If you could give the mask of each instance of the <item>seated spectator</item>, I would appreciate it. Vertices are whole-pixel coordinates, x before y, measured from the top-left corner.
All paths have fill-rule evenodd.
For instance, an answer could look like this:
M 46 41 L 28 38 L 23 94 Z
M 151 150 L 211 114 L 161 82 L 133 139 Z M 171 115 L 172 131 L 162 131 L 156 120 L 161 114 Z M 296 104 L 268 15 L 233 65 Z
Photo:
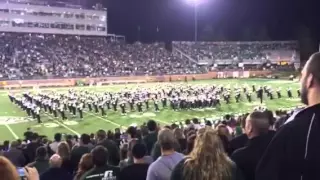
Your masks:
M 161 155 L 155 162 L 151 164 L 148 170 L 147 176 L 147 180 L 156 180 L 154 179 L 161 180 L 169 180 L 171 175 L 172 170 L 173 170 L 177 163 L 179 163 L 183 158 L 183 154 L 176 152 L 174 148 L 176 140 L 172 131 L 168 129 L 164 129 L 159 132 L 158 137 L 158 143 L 160 147 L 161 151 Z
M 237 169 L 236 164 L 232 162 L 225 152 L 219 136 L 216 131 L 211 128 L 207 127 L 199 130 L 195 142 L 194 148 L 191 153 L 180 162 L 177 165 L 174 169 L 171 176 L 171 180 L 193 180 L 216 179 L 222 180 L 227 179 L 233 179 L 237 180 L 243 178 Z
M 255 168 L 257 167 L 258 163 L 262 156 L 269 143 L 273 137 L 274 133 L 270 133 L 269 130 L 270 125 L 268 117 L 262 112 L 257 112 L 252 113 L 247 117 L 245 131 L 249 139 L 249 140 L 246 146 L 237 150 L 233 153 L 231 157 L 232 159 L 242 171 L 245 179 L 248 180 L 255 180 Z
M 128 166 L 121 170 L 119 180 L 132 180 L 130 179 L 139 180 L 145 180 L 147 175 L 148 168 L 150 163 L 145 161 L 144 158 L 146 154 L 147 150 L 144 144 L 139 143 L 134 145 L 131 151 L 131 155 L 132 153 L 134 163 L 133 164 Z
M 119 149 L 115 142 L 111 140 L 107 139 L 107 136 L 105 131 L 103 130 L 99 130 L 97 133 L 97 145 L 101 145 L 107 149 L 110 156 L 107 157 L 109 158 L 108 161 L 110 165 L 112 165 L 116 166 L 119 165 L 120 158 L 119 157 Z
M 50 159 L 49 164 L 50 164 L 50 168 L 44 172 L 44 173 L 40 175 L 40 180 L 58 180 L 56 179 L 63 180 L 71 180 L 73 179 L 71 174 L 63 168 L 61 168 L 63 161 L 63 160 L 58 154 L 54 154 Z
M 57 152 L 58 146 L 62 139 L 62 134 L 60 133 L 56 133 L 54 136 L 54 142 L 53 142 L 49 145 L 51 150 L 55 153 Z
M 152 148 L 157 141 L 157 135 L 158 137 L 157 129 L 157 125 L 155 121 L 153 120 L 149 120 L 147 123 L 148 132 L 148 136 L 147 134 L 143 139 L 143 140 L 147 147 L 147 152 L 150 156 L 152 149 Z
M 10 161 L 10 160 L 3 156 L 0 156 L 0 175 L 1 175 L 0 179 L 3 180 L 19 180 L 20 178 L 18 172 L 16 168 Z
M 90 136 L 87 134 L 82 134 L 80 138 L 80 142 L 79 145 L 73 147 L 72 151 L 71 152 L 71 159 L 72 165 L 75 169 L 77 167 L 79 163 L 82 156 L 87 153 L 91 153 L 90 152 L 93 147 L 93 146 L 90 142 Z
M 37 170 L 40 175 L 48 169 L 49 169 L 49 164 L 48 155 L 47 151 L 45 147 L 39 147 L 36 151 L 36 157 L 34 162 L 28 164 L 27 166 L 29 167 L 33 167 L 37 169 Z
M 93 164 L 92 155 L 89 153 L 85 153 L 87 154 L 84 154 L 81 158 L 79 163 L 77 172 L 74 178 L 74 180 L 80 180 L 81 176 L 86 172 L 93 168 Z
M 17 167 L 23 167 L 25 165 L 26 161 L 24 156 L 23 151 L 18 148 L 19 144 L 17 141 L 12 141 L 9 150 L 2 153 L 3 156 L 7 158 Z
M 98 145 L 98 146 L 94 148 L 91 152 L 93 163 L 94 167 L 83 175 L 80 179 L 80 180 L 84 180 L 88 179 L 93 180 L 100 180 L 104 178 L 105 179 L 115 179 L 119 177 L 120 169 L 119 167 L 112 166 L 108 164 L 108 156 L 110 155 L 105 147 Z
M 62 163 L 61 168 L 65 169 L 65 170 L 71 174 L 73 174 L 74 168 L 77 168 L 72 166 L 72 163 L 70 159 L 71 156 L 69 146 L 67 143 L 68 142 L 60 142 L 58 146 L 57 153 L 61 158 L 62 159 Z

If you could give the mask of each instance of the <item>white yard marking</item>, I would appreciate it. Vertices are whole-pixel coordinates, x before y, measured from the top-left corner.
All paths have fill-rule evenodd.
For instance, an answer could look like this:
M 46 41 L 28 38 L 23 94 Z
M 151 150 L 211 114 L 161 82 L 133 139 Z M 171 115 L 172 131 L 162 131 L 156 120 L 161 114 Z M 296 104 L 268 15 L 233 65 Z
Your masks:
M 62 123 L 61 123 L 57 120 L 56 120 L 50 116 L 46 114 L 45 114 L 49 119 L 53 120 L 53 121 L 61 126 L 62 126 L 71 132 L 77 135 L 77 136 L 81 136 L 79 135 L 81 134 L 76 131 L 70 128 Z
M 92 113 L 84 112 L 86 113 L 94 116 L 106 122 L 108 122 L 112 124 L 120 127 L 121 126 L 125 128 L 128 128 L 117 123 L 111 121 L 103 118 Z
M 11 133 L 15 139 L 19 139 L 18 135 L 14 132 L 8 124 L 4 124 Z

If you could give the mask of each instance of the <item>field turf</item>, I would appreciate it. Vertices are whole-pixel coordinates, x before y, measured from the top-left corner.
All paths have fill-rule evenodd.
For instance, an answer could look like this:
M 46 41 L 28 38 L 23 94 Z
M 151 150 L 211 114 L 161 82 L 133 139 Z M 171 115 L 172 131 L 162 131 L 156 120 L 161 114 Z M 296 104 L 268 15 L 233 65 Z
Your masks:
M 116 113 L 112 110 L 107 111 L 108 117 L 101 117 L 101 115 L 92 113 L 85 109 L 84 118 L 82 121 L 78 117 L 74 118 L 67 112 L 68 117 L 68 121 L 61 121 L 60 118 L 54 119 L 50 114 L 41 113 L 41 119 L 43 123 L 40 125 L 35 121 L 26 117 L 26 113 L 14 104 L 11 103 L 7 95 L 9 92 L 4 90 L 0 92 L 0 141 L 23 138 L 23 134 L 28 127 L 42 135 L 47 135 L 51 140 L 56 132 L 60 132 L 66 134 L 74 134 L 78 135 L 82 133 L 91 133 L 95 132 L 99 129 L 107 130 L 121 127 L 124 129 L 132 124 L 141 124 L 149 119 L 153 119 L 163 125 L 195 117 L 216 119 L 226 114 L 231 113 L 235 114 L 249 112 L 255 107 L 259 105 L 259 100 L 257 99 L 255 94 L 253 94 L 253 102 L 250 104 L 242 93 L 242 101 L 239 103 L 235 103 L 234 95 L 231 95 L 231 104 L 227 105 L 223 100 L 221 108 L 214 108 L 179 111 L 173 111 L 169 108 L 164 110 L 160 104 L 161 112 L 154 112 L 152 105 L 148 112 L 141 114 L 137 112 L 129 112 L 126 116 L 120 115 L 120 107 Z M 237 86 L 241 86 L 245 84 L 249 84 L 250 90 L 253 83 L 257 87 L 267 85 L 272 87 L 274 91 L 280 86 L 282 90 L 282 98 L 278 100 L 275 92 L 274 94 L 275 100 L 270 100 L 266 96 L 264 99 L 264 105 L 270 109 L 287 108 L 295 107 L 300 104 L 300 100 L 297 97 L 297 90 L 300 86 L 297 82 L 281 80 L 249 79 L 225 79 L 221 80 L 195 81 L 187 83 L 194 84 L 207 84 L 224 85 L 232 87 Z M 119 91 L 126 86 L 137 86 L 136 84 L 131 84 L 129 85 L 112 85 L 97 87 L 76 87 L 76 89 L 85 89 L 91 91 L 97 91 L 102 92 L 107 90 L 110 91 Z M 287 91 L 288 86 L 292 88 L 294 98 L 290 100 L 287 96 Z M 147 84 L 140 84 L 139 86 L 146 86 L 148 87 L 156 85 L 153 83 L 149 83 Z M 55 88 L 56 91 L 67 91 L 68 88 Z M 14 90 L 20 93 L 27 91 L 28 90 Z M 176 82 L 179 83 L 186 83 L 184 82 Z

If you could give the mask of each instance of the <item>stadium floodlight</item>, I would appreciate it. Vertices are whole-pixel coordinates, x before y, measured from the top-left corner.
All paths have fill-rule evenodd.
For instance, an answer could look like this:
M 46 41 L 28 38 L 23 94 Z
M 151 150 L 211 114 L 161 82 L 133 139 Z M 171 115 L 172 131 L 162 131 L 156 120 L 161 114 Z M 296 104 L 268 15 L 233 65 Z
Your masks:
M 197 42 L 198 34 L 198 6 L 203 2 L 205 1 L 203 0 L 186 0 L 186 3 L 192 5 L 194 8 L 194 41 Z

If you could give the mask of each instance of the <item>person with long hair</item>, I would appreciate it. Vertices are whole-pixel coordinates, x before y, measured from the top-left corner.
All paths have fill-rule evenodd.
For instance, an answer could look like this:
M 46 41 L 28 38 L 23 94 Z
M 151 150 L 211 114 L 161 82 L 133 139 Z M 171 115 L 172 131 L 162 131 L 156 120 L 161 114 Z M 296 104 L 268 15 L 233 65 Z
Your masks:
M 84 154 L 81 158 L 81 159 L 79 163 L 78 170 L 74 178 L 74 180 L 80 180 L 81 177 L 84 173 L 93 168 L 93 164 L 92 155 L 89 153 Z
M 63 168 L 68 172 L 71 174 L 73 174 L 73 172 L 76 167 L 73 167 L 72 165 L 71 158 L 71 154 L 69 146 L 67 142 L 60 142 L 57 149 L 57 154 L 61 157 L 62 161 L 61 169 L 62 168 Z
M 227 155 L 225 151 L 222 143 L 217 131 L 211 128 L 207 127 L 199 130 L 196 138 L 194 147 L 191 153 L 182 160 L 174 169 L 171 175 L 171 180 L 230 180 L 234 179 L 238 180 L 243 178 L 237 169 L 236 165 Z

